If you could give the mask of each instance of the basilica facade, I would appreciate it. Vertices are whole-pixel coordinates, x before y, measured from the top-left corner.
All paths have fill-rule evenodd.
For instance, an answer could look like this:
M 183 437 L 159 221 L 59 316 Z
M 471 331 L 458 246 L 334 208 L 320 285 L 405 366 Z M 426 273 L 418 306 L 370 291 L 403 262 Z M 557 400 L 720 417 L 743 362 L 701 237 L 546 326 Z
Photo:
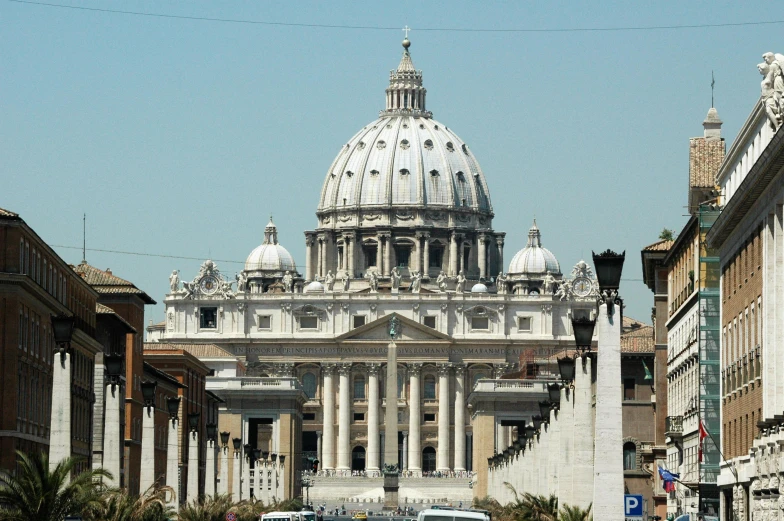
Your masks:
M 441 475 L 466 476 L 486 465 L 487 458 L 510 444 L 520 423 L 538 414 L 537 402 L 546 398 L 546 388 L 533 384 L 557 379 L 555 357 L 574 347 L 570 318 L 594 313 L 597 288 L 590 266 L 579 260 L 565 275 L 557 258 L 542 245 L 542 234 L 535 221 L 508 266 L 504 261 L 505 233 L 494 230 L 489 185 L 476 157 L 463 140 L 428 111 L 422 73 L 414 68 L 406 38 L 401 63 L 391 73 L 384 111 L 343 145 L 327 171 L 316 212 L 317 228 L 305 232 L 306 266 L 297 266 L 270 219 L 262 244 L 252 250 L 241 273 L 227 277 L 214 262 L 206 260 L 197 274 L 181 283 L 178 271 L 171 274 L 171 291 L 165 298 L 165 321 L 149 329 L 148 341 L 176 344 L 215 344 L 226 356 L 203 360 L 212 372 L 206 385 L 227 401 L 221 413 L 231 417 L 244 442 L 267 451 L 289 452 L 288 461 L 319 460 L 318 469 L 332 475 L 378 473 L 385 463 L 397 463 L 406 476 Z M 292 421 L 278 425 L 279 413 L 252 399 L 253 390 L 277 379 L 293 380 L 303 393 L 300 414 L 301 438 L 284 446 Z M 384 395 L 390 318 L 397 317 L 394 342 L 397 346 L 398 462 L 382 462 L 387 401 Z M 515 370 L 532 382 L 521 400 L 482 401 L 471 396 L 485 388 L 501 396 L 506 388 L 502 376 Z M 471 404 L 480 403 L 493 424 L 474 437 L 479 410 Z

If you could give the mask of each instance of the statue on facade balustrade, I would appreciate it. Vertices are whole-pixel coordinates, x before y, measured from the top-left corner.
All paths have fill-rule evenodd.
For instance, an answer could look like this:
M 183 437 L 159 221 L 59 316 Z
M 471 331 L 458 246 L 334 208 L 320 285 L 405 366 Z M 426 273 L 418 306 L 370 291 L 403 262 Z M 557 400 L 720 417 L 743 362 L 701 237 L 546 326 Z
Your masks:
M 504 272 L 499 272 L 498 276 L 496 277 L 495 282 L 498 294 L 507 294 L 506 278 L 503 273 Z
M 247 291 L 247 285 L 248 279 L 244 272 L 240 272 L 240 273 L 235 275 L 236 282 L 237 286 L 237 293 L 243 293 Z
M 378 275 L 376 271 L 369 271 L 367 275 L 368 276 L 371 292 L 376 293 L 378 290 Z
M 411 293 L 420 293 L 422 277 L 422 273 L 419 271 L 414 271 L 412 274 L 410 289 Z
M 331 270 L 328 270 L 325 280 L 325 285 L 328 291 L 333 291 L 335 282 L 335 278 Z
M 392 289 L 399 289 L 402 277 L 397 267 L 398 266 L 396 266 L 392 268 L 390 276 L 391 276 Z
M 543 280 L 543 293 L 547 295 L 552 295 L 554 292 L 556 279 L 548 269 Z
M 571 282 L 565 279 L 560 285 L 558 289 L 555 294 L 556 297 L 559 297 L 559 300 L 563 301 L 566 300 L 570 300 L 572 296 L 572 291 Z
M 436 283 L 438 287 L 441 292 L 446 292 L 447 288 L 447 281 L 448 279 L 444 271 L 442 270 L 439 274 L 437 278 Z
M 288 293 L 292 293 L 293 291 L 293 276 L 292 276 L 290 271 L 287 270 L 284 275 L 282 279 L 282 280 L 284 287 L 284 291 Z
M 349 291 L 350 279 L 345 271 L 341 275 L 341 283 L 342 289 L 345 293 Z
M 464 274 L 464 270 L 460 270 L 457 279 L 456 293 L 462 293 L 465 291 L 465 287 L 467 279 Z
M 179 270 L 174 270 L 169 278 L 170 284 L 170 289 L 172 294 L 176 293 L 179 289 L 179 285 L 180 281 L 179 276 Z

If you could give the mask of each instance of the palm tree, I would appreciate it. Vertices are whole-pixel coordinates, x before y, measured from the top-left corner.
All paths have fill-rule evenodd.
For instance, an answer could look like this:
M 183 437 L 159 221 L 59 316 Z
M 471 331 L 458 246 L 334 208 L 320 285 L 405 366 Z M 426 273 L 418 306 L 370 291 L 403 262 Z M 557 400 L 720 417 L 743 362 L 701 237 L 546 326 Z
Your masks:
M 589 505 L 586 510 L 576 506 L 564 505 L 560 512 L 559 521 L 591 521 L 592 517 L 591 512 L 592 505 Z
M 80 462 L 80 458 L 71 457 L 60 461 L 50 472 L 48 456 L 44 451 L 30 455 L 17 451 L 18 463 L 18 471 L 16 475 L 6 474 L 0 475 L 0 521 L 27 521 L 32 520 L 61 521 L 67 516 L 91 510 L 98 507 L 103 489 L 99 478 L 111 478 L 111 474 L 101 469 L 84 471 L 71 477 L 72 472 Z
M 129 495 L 126 489 L 111 489 L 104 494 L 101 503 L 91 510 L 85 513 L 85 518 L 97 521 L 165 521 L 173 517 L 176 512 L 168 505 L 167 500 L 174 492 L 171 487 L 153 485 L 141 495 L 137 496 Z
M 505 486 L 514 494 L 515 501 L 506 506 L 505 510 L 509 517 L 518 521 L 558 521 L 558 499 L 556 495 L 545 496 L 543 495 L 536 496 L 525 492 L 521 498 L 515 488 L 511 484 L 504 482 Z
M 185 505 L 180 509 L 179 518 L 180 521 L 223 521 L 227 512 L 231 511 L 233 506 L 232 500 L 230 495 L 218 495 L 206 498 L 201 504 L 195 500 L 189 504 Z

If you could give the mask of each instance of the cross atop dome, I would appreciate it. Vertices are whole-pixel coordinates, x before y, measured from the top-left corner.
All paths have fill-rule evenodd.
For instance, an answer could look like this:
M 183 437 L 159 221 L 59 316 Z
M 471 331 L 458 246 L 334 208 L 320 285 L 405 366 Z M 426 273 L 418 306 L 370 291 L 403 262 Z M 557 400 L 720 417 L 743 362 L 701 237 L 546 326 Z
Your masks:
M 404 51 L 397 69 L 390 71 L 390 83 L 386 91 L 386 109 L 380 113 L 380 116 L 404 115 L 414 115 L 428 118 L 432 117 L 432 113 L 425 110 L 426 89 L 422 85 L 422 72 L 415 69 L 409 50 L 411 42 L 408 38 L 408 33 L 410 29 L 406 26 L 403 30 L 407 35 L 402 43 Z

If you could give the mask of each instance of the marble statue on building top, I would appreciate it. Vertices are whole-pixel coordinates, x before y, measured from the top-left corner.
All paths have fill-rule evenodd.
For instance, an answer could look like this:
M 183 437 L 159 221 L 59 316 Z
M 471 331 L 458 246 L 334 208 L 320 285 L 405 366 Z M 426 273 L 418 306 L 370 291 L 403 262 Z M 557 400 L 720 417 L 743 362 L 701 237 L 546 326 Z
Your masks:
M 397 267 L 398 266 L 396 266 L 392 268 L 390 276 L 391 276 L 391 281 L 393 290 L 394 289 L 398 289 L 400 286 L 400 284 L 402 277 Z
M 500 272 L 496 278 L 495 282 L 497 289 L 498 294 L 506 294 L 507 290 L 506 281 L 507 280 L 503 273 L 504 272 Z
M 784 72 L 781 67 L 784 67 L 784 55 L 767 52 L 762 55 L 764 61 L 756 66 L 763 77 L 761 84 L 761 100 L 766 112 L 771 129 L 776 130 L 781 126 L 784 116 Z
M 591 279 L 593 278 L 593 273 L 591 268 L 584 260 L 580 260 L 573 268 L 571 274 L 573 278 L 584 277 Z
M 568 300 L 572 299 L 571 282 L 567 280 L 562 282 L 555 293 L 555 297 L 557 297 L 562 301 Z
M 325 284 L 328 291 L 333 291 L 335 282 L 335 278 L 331 270 L 328 270 L 325 280 Z
M 173 270 L 173 271 L 169 278 L 170 286 L 170 290 L 172 294 L 177 293 L 179 289 L 179 285 L 180 281 L 179 276 L 179 270 Z
M 467 279 L 466 278 L 463 270 L 460 270 L 457 279 L 457 283 L 456 292 L 458 293 L 462 293 L 465 291 L 465 287 Z
M 421 288 L 422 276 L 420 271 L 412 271 L 410 290 L 413 293 L 419 293 Z
M 235 274 L 235 276 L 237 287 L 237 293 L 243 293 L 247 291 L 247 284 L 248 280 L 246 275 L 243 271 L 238 274 Z
M 282 279 L 282 280 L 284 287 L 284 291 L 288 293 L 292 293 L 293 291 L 293 277 L 290 271 L 286 271 Z
M 554 293 L 554 289 L 556 281 L 555 277 L 552 275 L 551 271 L 548 270 L 543 280 L 543 293 L 549 295 Z
M 341 285 L 342 289 L 344 292 L 348 292 L 349 290 L 350 283 L 350 279 L 346 273 L 347 272 L 343 272 L 340 279 L 341 281 Z
M 373 271 L 369 271 L 368 273 L 369 283 L 371 291 L 371 292 L 375 292 L 374 293 L 378 291 L 378 276 L 377 272 Z
M 441 292 L 446 292 L 447 288 L 447 281 L 448 279 L 444 271 L 441 271 L 438 276 L 436 282 L 436 283 L 438 287 Z

